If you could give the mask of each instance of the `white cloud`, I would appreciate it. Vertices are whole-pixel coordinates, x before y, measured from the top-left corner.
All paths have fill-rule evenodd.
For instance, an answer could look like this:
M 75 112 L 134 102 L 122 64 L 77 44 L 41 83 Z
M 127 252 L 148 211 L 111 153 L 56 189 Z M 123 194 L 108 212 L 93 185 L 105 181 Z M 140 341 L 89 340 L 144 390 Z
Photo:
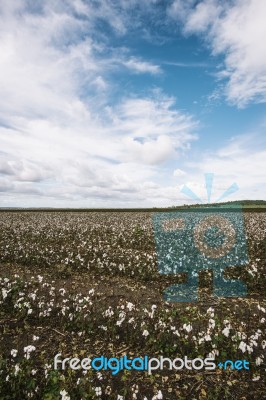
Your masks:
M 151 164 L 157 164 L 175 156 L 175 150 L 172 142 L 169 136 L 163 135 L 153 140 L 149 140 L 142 143 L 138 141 L 131 137 L 125 139 L 125 143 L 127 152 L 128 153 L 126 158 L 133 161 L 140 161 L 144 163 Z
M 220 3 L 216 0 L 204 0 L 201 2 L 199 2 L 193 11 L 187 10 L 189 14 L 185 24 L 185 33 L 192 33 L 196 32 L 197 33 L 204 32 L 208 29 L 211 29 L 216 20 L 219 18 L 223 10 L 223 8 Z M 226 7 L 226 0 L 224 3 L 224 7 Z
M 173 173 L 174 176 L 177 177 L 182 177 L 186 175 L 186 172 L 180 169 L 175 169 Z
M 119 58 L 106 50 L 106 39 L 94 38 L 91 32 L 95 22 L 92 16 L 88 21 L 78 17 L 77 13 L 87 13 L 92 4 L 79 1 L 72 2 L 52 1 L 37 3 L 34 12 L 26 7 L 28 2 L 1 2 L 0 46 L 2 50 L 0 54 L 0 137 L 1 147 L 0 180 L 1 200 L 3 205 L 61 205 L 83 205 L 91 206 L 103 203 L 117 205 L 142 201 L 156 204 L 159 196 L 166 205 L 176 189 L 171 188 L 161 189 L 156 182 L 156 174 L 159 164 L 189 148 L 190 142 L 196 139 L 194 132 L 197 124 L 191 116 L 176 109 L 174 99 L 155 91 L 148 96 L 138 97 L 132 93 L 109 106 L 113 88 L 112 69 Z M 158 73 L 158 67 L 145 59 L 133 58 L 128 54 L 129 67 L 140 73 Z M 119 68 L 126 59 L 122 50 Z M 76 15 L 72 12 L 72 7 L 76 7 Z M 100 15 L 106 12 L 101 8 Z M 120 30 L 117 22 L 116 29 Z
M 266 2 L 262 0 L 227 0 L 222 2 L 218 0 L 203 0 L 197 3 L 193 0 L 186 2 L 179 0 L 175 0 L 169 9 L 168 13 L 171 17 L 183 20 L 185 34 L 203 34 L 211 47 L 213 54 L 217 55 L 221 53 L 224 57 L 224 68 L 219 75 L 221 78 L 225 78 L 227 82 L 225 89 L 225 94 L 229 102 L 239 107 L 243 107 L 253 102 L 258 103 L 266 103 L 266 48 L 264 44 L 264 39 L 266 36 L 266 26 L 265 22 L 266 8 Z
M 100 76 L 97 76 L 92 82 L 96 87 L 96 88 L 100 90 L 105 90 L 103 91 L 107 90 L 108 86 L 108 84 L 105 79 Z
M 145 73 L 158 74 L 162 72 L 159 66 L 146 61 L 142 61 L 132 57 L 128 60 L 124 62 L 124 65 L 131 70 L 136 72 L 137 73 Z
M 266 194 L 265 179 L 266 161 L 265 138 L 264 140 L 255 134 L 248 134 L 235 137 L 224 147 L 211 154 L 203 153 L 200 161 L 196 162 L 189 162 L 188 166 L 197 172 L 192 179 L 196 183 L 203 179 L 203 174 L 207 171 L 211 172 L 215 174 L 214 181 L 214 191 L 212 200 L 219 198 L 226 189 L 234 182 L 238 185 L 239 191 L 229 197 L 228 200 L 251 199 L 266 199 Z M 206 199 L 205 189 L 203 184 L 199 194 Z

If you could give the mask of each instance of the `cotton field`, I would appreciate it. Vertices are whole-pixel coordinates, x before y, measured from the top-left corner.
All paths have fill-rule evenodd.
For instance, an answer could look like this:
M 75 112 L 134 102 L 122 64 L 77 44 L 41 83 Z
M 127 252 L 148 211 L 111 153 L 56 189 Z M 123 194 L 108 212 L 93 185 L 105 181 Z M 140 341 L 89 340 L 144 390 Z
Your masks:
M 167 286 L 184 283 L 185 273 L 165 275 L 159 273 L 152 219 L 152 212 L 131 212 L 1 211 L 0 216 L 0 259 L 1 263 L 0 286 L 1 357 L 0 362 L 0 399 L 75 399 L 149 399 L 262 399 L 265 391 L 264 385 L 266 342 L 265 330 L 266 314 L 265 289 L 266 255 L 266 212 L 244 211 L 244 221 L 249 260 L 246 266 L 233 265 L 226 269 L 226 277 L 233 279 L 241 279 L 247 285 L 248 293 L 246 297 L 225 298 L 212 295 L 212 271 L 202 270 L 199 275 L 199 302 L 166 302 L 162 295 Z M 197 358 L 212 357 L 219 361 L 244 359 L 251 364 L 249 370 L 234 370 L 218 368 L 213 371 L 163 370 L 149 374 L 145 371 L 124 370 L 113 376 L 110 371 L 54 369 L 54 356 L 59 353 L 64 357 L 90 358 L 102 355 L 109 357 L 156 357 L 163 356 L 172 359 L 179 357 Z

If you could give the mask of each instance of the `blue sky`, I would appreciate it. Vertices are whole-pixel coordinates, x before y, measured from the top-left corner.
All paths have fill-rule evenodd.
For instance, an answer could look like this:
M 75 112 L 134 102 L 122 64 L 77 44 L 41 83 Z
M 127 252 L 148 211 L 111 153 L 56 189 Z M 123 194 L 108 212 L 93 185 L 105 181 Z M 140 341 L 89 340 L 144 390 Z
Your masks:
M 266 147 L 265 131 L 266 73 L 266 49 L 263 42 L 266 32 L 264 19 L 266 4 L 263 0 L 171 0 L 167 1 L 151 0 L 48 0 L 38 1 L 12 0 L 8 2 L 0 1 L 0 90 L 0 206 L 42 207 L 123 207 L 166 206 L 194 202 L 181 192 L 183 185 L 189 185 L 205 202 L 204 172 L 215 173 L 213 201 L 235 181 L 240 189 L 227 199 L 266 199 L 265 173 Z

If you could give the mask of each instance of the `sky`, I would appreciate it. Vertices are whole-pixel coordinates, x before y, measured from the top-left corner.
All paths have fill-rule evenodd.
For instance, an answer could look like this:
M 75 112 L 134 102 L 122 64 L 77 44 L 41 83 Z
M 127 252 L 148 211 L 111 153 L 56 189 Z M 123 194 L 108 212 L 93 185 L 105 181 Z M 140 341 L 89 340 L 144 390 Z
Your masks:
M 196 202 L 182 192 L 184 185 L 194 191 L 203 202 L 207 201 L 204 173 L 214 173 L 212 201 L 217 200 L 227 188 L 235 182 L 240 189 L 229 196 L 227 200 L 266 199 L 266 115 L 265 111 L 266 95 L 266 4 L 264 0 L 10 0 L 0 0 L 0 207 L 140 207 L 171 206 Z

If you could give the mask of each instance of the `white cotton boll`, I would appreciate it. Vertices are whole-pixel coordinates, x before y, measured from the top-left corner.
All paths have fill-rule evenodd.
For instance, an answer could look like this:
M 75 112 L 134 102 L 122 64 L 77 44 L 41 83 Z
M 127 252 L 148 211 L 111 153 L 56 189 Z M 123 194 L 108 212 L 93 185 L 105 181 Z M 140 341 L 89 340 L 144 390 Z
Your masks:
M 227 327 L 223 329 L 222 332 L 226 337 L 229 337 L 230 332 L 230 328 L 228 327 Z
M 213 329 L 214 329 L 215 325 L 215 320 L 214 319 L 210 319 L 209 322 L 209 327 Z
M 101 396 L 102 395 L 102 391 L 101 387 L 95 387 L 95 392 L 96 396 Z
M 18 352 L 16 349 L 12 349 L 11 351 L 11 355 L 12 357 L 16 357 Z
M 69 396 L 67 391 L 66 390 L 62 390 L 61 392 L 60 390 L 61 400 L 71 400 L 70 396 Z
M 241 340 L 239 347 L 240 351 L 241 350 L 244 354 L 247 348 L 247 344 L 242 341 Z
M 185 324 L 183 325 L 183 329 L 184 329 L 188 332 L 190 332 L 192 329 L 192 325 L 190 324 Z
M 261 365 L 263 362 L 263 358 L 259 357 L 257 357 L 255 362 L 257 366 Z

